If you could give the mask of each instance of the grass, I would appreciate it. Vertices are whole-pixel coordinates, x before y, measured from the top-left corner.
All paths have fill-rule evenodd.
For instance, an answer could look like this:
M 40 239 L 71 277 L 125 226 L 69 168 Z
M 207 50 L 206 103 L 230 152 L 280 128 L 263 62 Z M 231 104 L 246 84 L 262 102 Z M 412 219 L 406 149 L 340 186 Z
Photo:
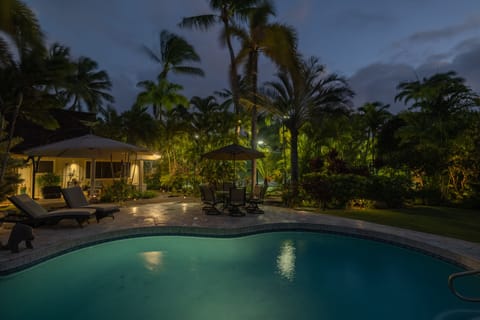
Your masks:
M 480 242 L 480 212 L 472 210 L 442 207 L 420 206 L 398 209 L 357 209 L 317 211 L 319 213 L 360 220 L 397 227 L 419 231 L 474 242 Z

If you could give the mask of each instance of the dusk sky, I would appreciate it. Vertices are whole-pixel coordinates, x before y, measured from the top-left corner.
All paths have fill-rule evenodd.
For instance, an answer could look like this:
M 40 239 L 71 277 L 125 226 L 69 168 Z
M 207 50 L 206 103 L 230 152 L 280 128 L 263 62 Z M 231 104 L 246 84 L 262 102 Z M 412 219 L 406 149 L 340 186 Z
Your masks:
M 480 92 L 480 0 L 338 0 L 334 1 L 312 0 L 275 0 L 277 15 L 273 21 L 289 24 L 297 30 L 299 41 L 299 51 L 306 57 L 317 56 L 330 72 L 334 72 L 347 78 L 356 95 L 354 101 L 355 109 L 366 102 L 377 101 L 392 104 L 391 111 L 396 112 L 405 107 L 400 104 L 393 105 L 398 82 L 431 76 L 435 73 L 455 70 L 476 92 Z M 169 79 L 184 86 L 184 94 L 189 98 L 195 95 L 203 97 L 210 95 L 216 90 L 228 88 L 227 70 L 229 62 L 227 51 L 219 45 L 219 28 L 206 32 L 182 29 L 177 26 L 182 17 L 210 13 L 207 0 L 100 0 L 25 0 L 27 4 L 36 12 L 49 43 L 58 42 L 71 48 L 73 56 L 86 55 L 98 62 L 99 68 L 107 71 L 113 83 L 114 106 L 119 112 L 130 108 L 138 92 L 136 83 L 143 80 L 154 80 L 161 67 L 152 62 L 141 49 L 142 45 L 159 48 L 159 34 L 163 28 L 183 36 L 195 47 L 202 60 L 200 66 L 206 73 L 205 78 L 182 76 L 173 76 Z M 267 61 L 261 61 L 260 74 L 263 80 L 269 79 L 276 71 Z

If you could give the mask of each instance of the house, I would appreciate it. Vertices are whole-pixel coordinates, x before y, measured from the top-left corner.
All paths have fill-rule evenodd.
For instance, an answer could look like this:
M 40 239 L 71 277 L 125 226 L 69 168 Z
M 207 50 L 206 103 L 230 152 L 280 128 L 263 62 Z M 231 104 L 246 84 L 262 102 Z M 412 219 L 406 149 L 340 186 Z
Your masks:
M 82 154 L 74 155 L 39 156 L 34 154 L 27 154 L 27 150 L 90 134 L 91 128 L 96 120 L 95 115 L 91 113 L 69 111 L 60 109 L 54 109 L 51 114 L 58 122 L 59 128 L 55 130 L 49 130 L 30 122 L 18 119 L 15 135 L 23 138 L 23 142 L 15 146 L 11 151 L 15 156 L 23 158 L 27 165 L 19 171 L 24 182 L 19 188 L 18 193 L 26 193 L 36 198 L 43 197 L 39 183 L 42 176 L 52 173 L 60 177 L 60 187 L 78 185 L 89 191 L 93 182 L 95 190 L 100 190 L 104 187 L 112 184 L 114 180 L 123 177 L 142 191 L 146 190 L 146 186 L 143 181 L 143 164 L 145 160 L 155 160 L 154 154 L 147 152 L 139 154 L 133 154 L 126 152 L 113 152 L 99 156 L 92 151 L 90 155 L 88 150 Z

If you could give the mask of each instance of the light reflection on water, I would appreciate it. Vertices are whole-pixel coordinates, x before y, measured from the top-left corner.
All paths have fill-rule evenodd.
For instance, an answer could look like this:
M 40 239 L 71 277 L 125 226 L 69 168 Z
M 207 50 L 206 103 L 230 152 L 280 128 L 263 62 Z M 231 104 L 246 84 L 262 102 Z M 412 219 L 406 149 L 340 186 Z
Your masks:
M 158 271 L 162 269 L 164 258 L 164 252 L 160 251 L 151 251 L 147 252 L 143 252 L 139 253 L 144 263 L 144 266 L 147 270 L 152 271 Z
M 295 264 L 296 258 L 294 242 L 291 240 L 284 240 L 281 244 L 280 248 L 280 252 L 277 258 L 277 271 L 281 277 L 289 281 L 293 281 L 295 276 Z

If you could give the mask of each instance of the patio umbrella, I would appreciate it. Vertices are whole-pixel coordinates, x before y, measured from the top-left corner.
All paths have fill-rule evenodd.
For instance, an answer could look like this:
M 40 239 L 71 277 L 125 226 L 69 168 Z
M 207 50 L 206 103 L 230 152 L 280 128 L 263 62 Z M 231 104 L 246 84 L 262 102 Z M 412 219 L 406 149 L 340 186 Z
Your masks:
M 235 164 L 236 160 L 251 160 L 264 157 L 263 153 L 259 151 L 241 146 L 237 144 L 231 144 L 209 152 L 202 155 L 202 158 L 217 160 L 233 160 L 234 170 L 234 178 L 236 175 Z
M 73 138 L 33 148 L 25 150 L 24 153 L 30 156 L 42 156 L 61 157 L 106 159 L 110 158 L 112 154 L 130 152 L 134 153 L 139 152 L 148 152 L 148 150 L 134 145 L 98 136 L 91 134 Z
M 111 159 L 114 155 L 118 155 L 130 153 L 147 153 L 149 150 L 137 146 L 110 139 L 89 134 L 82 136 L 73 138 L 33 148 L 25 150 L 24 153 L 30 156 L 45 156 L 71 158 L 89 158 L 92 160 L 91 169 L 91 195 L 95 184 L 95 160 L 100 159 Z

